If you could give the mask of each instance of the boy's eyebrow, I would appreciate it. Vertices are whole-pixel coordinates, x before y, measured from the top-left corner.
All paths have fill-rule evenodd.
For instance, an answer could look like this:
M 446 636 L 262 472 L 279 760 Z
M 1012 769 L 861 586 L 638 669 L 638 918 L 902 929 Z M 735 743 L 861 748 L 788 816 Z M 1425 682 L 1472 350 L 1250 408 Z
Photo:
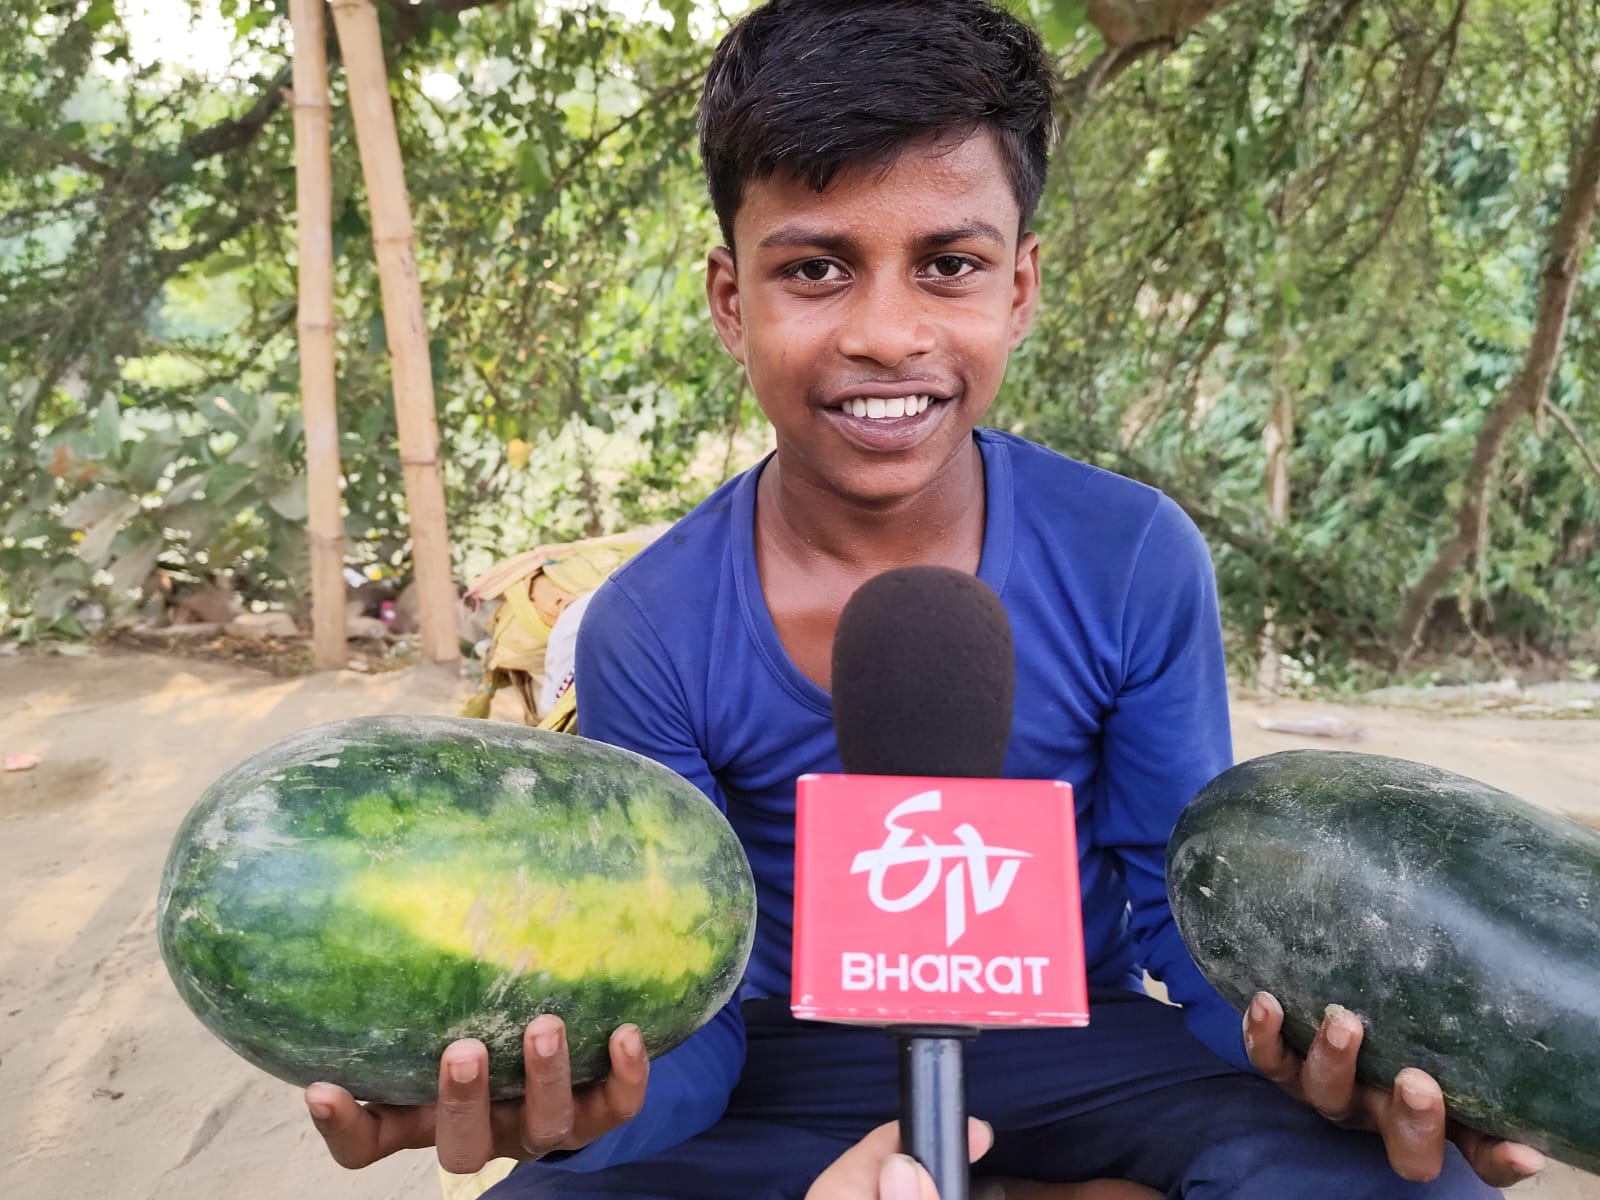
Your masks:
M 974 218 L 961 225 L 932 233 L 923 240 L 931 246 L 944 246 L 967 240 L 987 240 L 1002 244 L 1005 244 L 1005 237 L 997 227 L 990 223 L 981 219 Z
M 798 225 L 786 225 L 776 230 L 762 239 L 758 248 L 815 248 L 830 251 L 850 250 L 856 246 L 855 240 L 848 235 L 828 233 Z
M 758 248 L 813 248 L 833 252 L 847 252 L 858 248 L 855 239 L 846 234 L 832 233 L 795 224 L 780 227 L 762 239 Z M 972 239 L 987 240 L 1004 245 L 1005 237 L 995 225 L 974 217 L 964 223 L 924 235 L 919 241 L 926 246 L 941 247 Z

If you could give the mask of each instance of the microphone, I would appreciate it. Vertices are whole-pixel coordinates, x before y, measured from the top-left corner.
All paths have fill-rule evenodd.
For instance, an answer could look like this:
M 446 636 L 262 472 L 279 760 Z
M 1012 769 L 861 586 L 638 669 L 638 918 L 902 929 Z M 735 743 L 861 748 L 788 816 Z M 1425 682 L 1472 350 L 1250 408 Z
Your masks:
M 844 608 L 834 639 L 832 676 L 834 723 L 844 776 L 803 776 L 797 785 L 795 919 L 793 1012 L 801 1018 L 882 1025 L 899 1040 L 901 1128 L 905 1148 L 929 1170 L 943 1200 L 967 1200 L 968 1190 L 964 1043 L 991 1025 L 1086 1024 L 1087 1005 L 1070 786 L 1058 781 L 1001 781 L 1013 711 L 1015 659 L 1010 625 L 999 597 L 981 580 L 953 569 L 923 566 L 892 570 L 863 584 Z
M 1011 625 L 998 595 L 984 581 L 948 567 L 919 566 L 896 569 L 874 577 L 856 591 L 842 612 L 833 643 L 832 680 L 834 723 L 841 763 L 848 774 L 996 778 L 1002 774 L 1013 714 L 1015 665 Z

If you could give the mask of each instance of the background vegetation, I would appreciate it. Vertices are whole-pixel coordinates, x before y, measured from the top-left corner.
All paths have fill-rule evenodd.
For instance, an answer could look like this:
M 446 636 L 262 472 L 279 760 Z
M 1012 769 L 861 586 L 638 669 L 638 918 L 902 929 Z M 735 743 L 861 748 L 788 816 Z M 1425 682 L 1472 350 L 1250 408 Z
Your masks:
M 1048 266 L 1044 316 L 1015 364 L 993 422 L 1166 488 L 1192 511 L 1215 548 L 1228 625 L 1243 666 L 1266 644 L 1335 683 L 1467 650 L 1486 670 L 1532 659 L 1583 665 L 1600 658 L 1600 467 L 1582 441 L 1600 442 L 1600 257 L 1588 236 L 1600 187 L 1600 0 L 1017 0 L 1062 57 L 1064 140 L 1039 221 Z M 10 0 L 0 15 L 0 585 L 0 622 L 22 639 L 73 635 L 134 612 L 147 578 L 226 579 L 245 597 L 300 607 L 308 585 L 295 329 L 294 181 L 284 0 Z M 741 4 L 614 5 L 546 0 L 379 0 L 417 229 L 459 573 L 536 543 L 676 516 L 761 452 L 761 416 L 704 316 L 701 263 L 715 237 L 694 155 L 694 97 L 711 45 Z M 405 575 L 408 549 L 379 296 L 358 162 L 332 46 L 342 445 L 352 564 Z M 223 62 L 152 60 L 138 45 L 151 9 L 162 23 L 222 19 L 232 45 Z

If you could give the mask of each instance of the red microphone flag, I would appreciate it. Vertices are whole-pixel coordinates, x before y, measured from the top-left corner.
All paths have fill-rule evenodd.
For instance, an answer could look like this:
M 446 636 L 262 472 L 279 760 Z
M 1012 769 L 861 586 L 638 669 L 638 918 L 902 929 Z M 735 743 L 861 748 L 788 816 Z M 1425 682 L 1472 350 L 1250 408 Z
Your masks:
M 806 775 L 798 781 L 792 1012 L 800 1018 L 875 1025 L 922 1024 L 991 1027 L 1027 1025 L 1077 1026 L 1089 1023 L 1071 786 L 1063 782 L 863 775 Z

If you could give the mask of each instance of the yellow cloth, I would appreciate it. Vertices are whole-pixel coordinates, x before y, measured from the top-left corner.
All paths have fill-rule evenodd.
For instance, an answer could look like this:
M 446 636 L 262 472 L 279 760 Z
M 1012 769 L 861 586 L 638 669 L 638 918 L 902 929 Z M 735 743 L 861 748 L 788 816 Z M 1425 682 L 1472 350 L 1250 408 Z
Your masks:
M 472 606 L 499 601 L 487 627 L 491 646 L 485 657 L 484 690 L 469 701 L 462 715 L 487 718 L 495 693 L 502 687 L 513 687 L 522 702 L 527 724 L 542 724 L 537 701 L 550 634 L 562 611 L 582 595 L 596 589 L 606 578 L 651 542 L 662 531 L 657 527 L 600 538 L 540 546 L 495 565 L 475 581 L 466 596 Z
M 480 1171 L 471 1175 L 457 1175 L 449 1173 L 440 1168 L 441 1191 L 443 1200 L 475 1200 L 490 1188 L 504 1179 L 517 1164 L 512 1159 L 494 1159 Z

